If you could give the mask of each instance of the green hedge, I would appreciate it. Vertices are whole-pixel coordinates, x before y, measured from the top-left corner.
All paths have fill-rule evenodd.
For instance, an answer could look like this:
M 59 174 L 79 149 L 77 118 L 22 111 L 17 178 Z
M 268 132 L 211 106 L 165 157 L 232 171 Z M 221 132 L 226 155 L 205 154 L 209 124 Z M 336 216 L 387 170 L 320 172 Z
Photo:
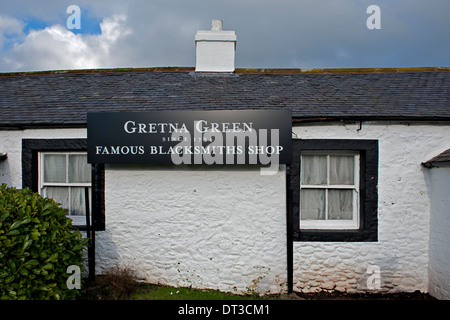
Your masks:
M 73 299 L 81 293 L 75 289 L 68 289 L 67 280 L 71 274 L 66 273 L 68 265 L 76 265 L 83 269 L 83 251 L 86 250 L 87 240 L 83 239 L 79 231 L 72 228 L 72 220 L 66 217 L 67 210 L 62 208 L 52 199 L 44 198 L 28 189 L 8 188 L 4 183 L 0 187 L 0 299 L 31 299 L 35 300 L 50 299 Z

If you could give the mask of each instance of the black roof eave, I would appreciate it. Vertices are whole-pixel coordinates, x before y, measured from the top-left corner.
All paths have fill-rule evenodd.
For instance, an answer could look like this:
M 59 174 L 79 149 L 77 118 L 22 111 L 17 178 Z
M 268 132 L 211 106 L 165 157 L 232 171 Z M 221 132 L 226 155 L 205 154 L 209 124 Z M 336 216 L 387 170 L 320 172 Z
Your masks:
M 408 116 L 404 117 L 400 116 L 385 116 L 361 117 L 357 116 L 341 117 L 320 116 L 314 117 L 303 117 L 294 115 L 292 118 L 292 122 L 293 126 L 300 125 L 304 123 L 333 122 L 352 121 L 356 122 L 375 121 L 388 121 L 411 122 L 450 122 L 450 117 L 418 117 Z M 43 122 L 28 122 L 18 123 L 0 124 L 0 130 L 13 130 L 36 129 L 58 129 L 87 128 L 87 122 L 68 123 L 70 122 L 63 123 L 53 122 L 49 123 Z
M 450 167 L 450 161 L 433 161 L 429 162 L 430 161 L 426 162 L 421 163 L 421 164 L 423 167 L 431 169 L 431 168 L 446 167 Z
M 312 122 L 325 122 L 348 121 L 354 121 L 358 122 L 371 121 L 393 121 L 416 122 L 438 122 L 442 121 L 445 122 L 450 121 L 450 117 L 428 117 L 406 116 L 363 116 L 333 117 L 326 116 L 322 117 L 297 117 L 293 116 L 293 125 L 298 124 Z

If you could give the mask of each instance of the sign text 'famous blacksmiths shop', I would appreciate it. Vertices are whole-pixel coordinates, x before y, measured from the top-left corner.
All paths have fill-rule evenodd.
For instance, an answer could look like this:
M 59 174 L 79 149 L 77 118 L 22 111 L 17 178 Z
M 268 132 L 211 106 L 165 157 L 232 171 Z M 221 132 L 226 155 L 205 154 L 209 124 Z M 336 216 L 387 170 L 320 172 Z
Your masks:
M 181 164 L 288 164 L 291 160 L 291 115 L 290 111 L 266 110 L 225 110 L 223 111 L 169 111 L 88 113 L 87 117 L 88 129 L 88 163 Z

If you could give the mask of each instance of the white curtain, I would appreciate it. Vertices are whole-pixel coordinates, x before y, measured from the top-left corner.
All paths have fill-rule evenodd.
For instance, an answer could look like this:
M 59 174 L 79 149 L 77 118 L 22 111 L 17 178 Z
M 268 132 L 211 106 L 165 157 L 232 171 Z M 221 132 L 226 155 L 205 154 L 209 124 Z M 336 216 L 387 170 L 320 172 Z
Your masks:
M 69 183 L 89 183 L 91 180 L 91 166 L 87 162 L 87 155 L 69 155 L 69 169 L 68 173 Z
M 59 155 L 51 154 L 46 154 L 44 157 L 44 183 L 68 183 L 68 186 L 47 186 L 43 188 L 46 196 L 53 199 L 62 205 L 62 207 L 69 209 L 69 215 L 86 215 L 85 204 L 85 187 L 79 186 L 71 186 L 72 183 L 91 183 L 91 166 L 87 162 L 87 155 L 70 154 L 68 155 L 63 154 Z M 67 163 L 69 167 L 65 167 Z M 91 192 L 91 188 L 89 188 L 89 192 Z
M 330 158 L 330 177 L 329 177 L 331 185 L 354 185 L 354 156 L 335 156 L 331 155 Z
M 300 200 L 301 220 L 325 220 L 325 189 L 302 189 L 301 191 Z
M 353 210 L 353 190 L 345 190 L 330 189 L 328 192 L 328 219 L 352 220 Z
M 302 184 L 307 185 L 322 185 L 327 183 L 327 156 L 323 155 L 308 155 L 302 157 L 302 174 L 301 172 L 302 180 Z
M 45 191 L 46 197 L 51 198 L 62 205 L 63 208 L 69 208 L 69 187 L 44 187 Z
M 85 187 L 61 187 L 45 187 L 46 197 L 54 199 L 58 203 L 60 203 L 62 207 L 70 210 L 69 215 L 86 215 L 85 194 Z M 91 188 L 89 188 L 89 198 L 91 203 L 92 199 L 91 192 Z
M 44 182 L 49 182 L 66 183 L 66 155 L 49 155 L 44 155 Z
M 326 219 L 341 220 L 352 220 L 353 216 L 353 202 L 354 190 L 348 189 L 332 189 L 333 185 L 352 185 L 355 183 L 354 170 L 354 156 L 344 155 L 329 155 L 329 169 L 326 155 L 302 155 L 301 182 L 302 185 L 328 185 L 327 189 L 302 188 L 300 196 L 300 208 L 302 220 L 322 220 Z M 325 213 L 327 206 L 328 210 L 327 215 Z
M 84 215 L 86 214 L 85 195 L 85 191 L 84 187 L 71 187 L 70 201 L 71 203 L 70 209 L 71 209 L 70 215 Z M 91 198 L 90 194 L 88 198 Z M 90 187 L 89 190 L 90 192 Z

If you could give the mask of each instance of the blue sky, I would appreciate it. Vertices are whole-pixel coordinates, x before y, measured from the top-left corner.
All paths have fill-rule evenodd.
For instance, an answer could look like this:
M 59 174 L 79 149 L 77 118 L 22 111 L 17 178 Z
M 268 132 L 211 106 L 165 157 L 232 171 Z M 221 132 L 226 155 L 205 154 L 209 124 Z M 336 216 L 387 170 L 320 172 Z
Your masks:
M 81 12 L 80 17 L 81 24 L 79 29 L 71 29 L 72 32 L 76 34 L 101 34 L 100 24 L 103 18 L 94 16 L 90 13 L 88 9 L 81 9 L 80 7 Z M 71 15 L 66 13 L 56 20 L 48 20 L 38 19 L 32 16 L 25 17 L 21 20 L 26 24 L 23 30 L 27 35 L 31 30 L 42 30 L 47 27 L 51 27 L 53 24 L 58 23 L 62 25 L 66 25 L 67 21 Z
M 131 67 L 175 66 L 195 66 L 195 46 L 194 39 L 196 30 L 210 28 L 211 19 L 223 19 L 225 30 L 235 30 L 238 38 L 236 56 L 236 66 L 242 68 L 341 68 L 450 66 L 450 18 L 450 1 L 446 0 L 277 0 L 132 0 L 128 1 L 108 0 L 87 1 L 49 0 L 38 1 L 26 0 L 7 1 L 1 0 L 0 23 L 0 72 L 65 69 Z M 81 30 L 67 29 L 66 22 L 70 15 L 66 11 L 69 5 L 78 5 L 81 10 Z M 381 11 L 380 21 L 381 29 L 368 30 L 366 22 L 371 15 L 365 12 L 370 5 L 378 5 Z

